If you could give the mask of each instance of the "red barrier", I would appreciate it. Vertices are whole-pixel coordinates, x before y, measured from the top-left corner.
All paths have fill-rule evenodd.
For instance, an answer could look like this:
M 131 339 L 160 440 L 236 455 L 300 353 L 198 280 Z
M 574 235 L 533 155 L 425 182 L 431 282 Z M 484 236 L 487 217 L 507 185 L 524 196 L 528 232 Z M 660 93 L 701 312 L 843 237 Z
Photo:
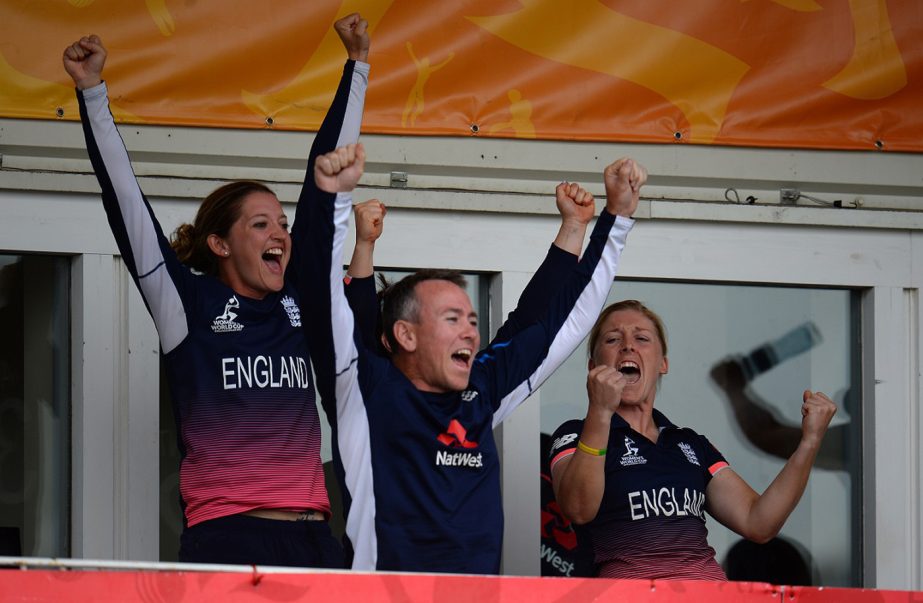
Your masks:
M 489 603 L 627 601 L 634 603 L 675 601 L 707 601 L 717 603 L 773 601 L 791 603 L 892 603 L 923 602 L 923 592 L 830 588 L 784 587 L 760 583 L 731 582 L 622 580 L 557 578 L 456 576 L 452 575 L 331 572 L 290 574 L 280 573 L 239 573 L 219 572 L 11 569 L 0 571 L 0 602 L 102 602 L 139 603 L 201 601 L 241 602 L 334 601 L 341 603 L 377 601 L 421 601 Z

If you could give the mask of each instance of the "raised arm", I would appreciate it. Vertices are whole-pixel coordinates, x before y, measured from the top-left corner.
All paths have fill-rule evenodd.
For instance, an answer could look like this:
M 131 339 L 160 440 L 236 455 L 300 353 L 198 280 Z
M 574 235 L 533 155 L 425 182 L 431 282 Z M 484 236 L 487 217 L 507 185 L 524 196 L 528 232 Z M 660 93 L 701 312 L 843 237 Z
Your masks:
M 327 257 L 331 252 L 328 239 L 329 232 L 323 231 L 320 239 L 314 228 L 327 228 L 328 215 L 321 210 L 326 206 L 321 202 L 331 196 L 318 188 L 315 177 L 315 162 L 317 157 L 332 151 L 343 144 L 354 143 L 358 140 L 368 80 L 369 65 L 361 61 L 368 58 L 369 40 L 366 22 L 357 14 L 352 14 L 337 21 L 334 26 L 350 58 L 345 64 L 342 76 L 330 107 L 312 144 L 307 163 L 304 181 L 298 202 L 292 231 L 293 251 L 287 274 L 297 291 L 303 314 L 309 318 L 302 323 L 307 336 L 317 335 L 312 328 L 316 326 L 314 316 L 329 316 L 329 305 L 316 305 L 321 298 L 326 299 L 316 282 L 318 278 L 328 279 Z M 317 378 L 316 383 L 328 421 L 334 426 L 336 419 L 333 405 L 332 354 L 329 331 L 310 347 L 312 360 Z M 342 267 L 340 255 L 335 255 L 338 286 L 342 291 Z
M 361 145 L 350 145 L 318 157 L 314 171 L 316 197 L 307 200 L 304 216 L 309 230 L 307 253 L 303 254 L 304 270 L 310 277 L 311 288 L 304 298 L 311 320 L 304 323 L 318 384 L 333 432 L 334 465 L 344 494 L 344 507 L 348 509 L 345 531 L 354 549 L 353 569 L 369 571 L 375 569 L 374 495 L 367 487 L 372 483 L 369 428 L 359 385 L 359 364 L 372 362 L 356 332 L 354 317 L 345 298 L 341 258 L 352 201 L 351 192 L 361 175 L 364 163 L 364 152 Z
M 574 523 L 581 524 L 592 520 L 596 515 L 602 500 L 605 484 L 605 455 L 572 452 L 579 440 L 592 450 L 605 450 L 608 442 L 611 420 L 620 403 L 624 380 L 619 372 L 612 367 L 598 366 L 590 370 L 587 378 L 588 410 L 580 433 L 561 433 L 553 453 L 561 454 L 552 461 L 552 478 L 556 499 L 564 512 Z M 621 159 L 607 166 L 603 174 L 607 197 L 607 210 L 615 213 L 634 212 L 639 201 L 640 189 L 646 181 L 647 174 L 644 168 L 630 159 Z
M 547 309 L 537 324 L 519 333 L 508 343 L 494 343 L 477 357 L 476 366 L 482 368 L 492 386 L 499 389 L 492 394 L 500 401 L 494 415 L 494 425 L 498 424 L 547 379 L 581 342 L 590 330 L 609 293 L 628 234 L 634 223 L 630 217 L 638 206 L 640 188 L 646 180 L 646 170 L 631 159 L 616 161 L 618 177 L 607 183 L 607 208 L 599 217 L 583 257 L 547 303 Z
M 107 88 L 101 77 L 108 53 L 97 35 L 84 37 L 67 47 L 63 54 L 63 65 L 77 87 L 77 97 L 88 154 L 101 189 L 103 205 L 123 261 L 139 289 L 154 320 L 164 353 L 168 353 L 181 343 L 188 333 L 184 307 L 179 291 L 191 277 L 178 261 L 135 178 L 127 151 L 117 129 L 108 105 Z
M 356 232 L 356 240 L 352 256 L 347 273 L 350 278 L 364 278 L 374 276 L 373 259 L 375 244 L 382 234 L 386 208 L 384 204 L 377 199 L 372 199 L 364 202 L 355 204 L 353 209 Z
M 375 243 L 382 233 L 386 209 L 383 203 L 376 199 L 354 204 L 353 211 L 356 230 L 356 240 L 351 261 L 344 282 L 346 296 L 354 315 L 358 330 L 366 347 L 370 350 L 379 350 L 380 319 L 381 315 L 374 280 L 373 258 Z
M 724 525 L 753 542 L 764 543 L 776 536 L 802 496 L 809 477 L 810 471 L 830 422 L 836 411 L 836 404 L 822 392 L 805 391 L 803 395 L 802 414 L 802 435 L 800 443 L 774 480 L 761 495 L 756 493 L 739 475 L 729 468 L 719 472 L 710 481 L 706 490 L 706 503 L 708 512 Z
M 367 62 L 370 44 L 366 21 L 356 12 L 337 21 L 333 26 L 343 43 L 349 57 L 333 100 L 315 137 L 310 150 L 302 189 L 292 230 L 292 236 L 295 253 L 302 246 L 306 231 L 304 222 L 299 224 L 299 216 L 303 213 L 303 204 L 316 197 L 318 193 L 314 177 L 314 162 L 318 156 L 345 145 L 357 143 L 359 136 L 370 67 Z M 302 278 L 296 271 L 294 278 Z
M 564 182 L 556 187 L 556 206 L 561 217 L 561 221 L 558 232 L 545 258 L 521 294 L 516 307 L 509 315 L 493 339 L 492 343 L 506 341 L 526 327 L 537 322 L 546 311 L 550 300 L 557 289 L 564 281 L 577 264 L 586 236 L 586 230 L 595 213 L 595 202 L 593 196 L 577 184 Z

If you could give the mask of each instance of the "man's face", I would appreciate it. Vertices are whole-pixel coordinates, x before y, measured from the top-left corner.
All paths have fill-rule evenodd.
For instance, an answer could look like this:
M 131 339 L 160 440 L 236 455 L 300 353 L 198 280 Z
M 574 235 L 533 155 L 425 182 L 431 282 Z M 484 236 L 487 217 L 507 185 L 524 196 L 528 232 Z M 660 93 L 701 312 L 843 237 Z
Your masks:
M 438 392 L 461 391 L 467 387 L 474 357 L 480 345 L 477 317 L 466 291 L 451 282 L 444 280 L 427 280 L 416 285 L 415 292 L 419 307 L 418 322 L 408 324 L 414 335 L 415 349 L 410 353 L 413 369 L 408 376 L 417 388 L 423 391 Z

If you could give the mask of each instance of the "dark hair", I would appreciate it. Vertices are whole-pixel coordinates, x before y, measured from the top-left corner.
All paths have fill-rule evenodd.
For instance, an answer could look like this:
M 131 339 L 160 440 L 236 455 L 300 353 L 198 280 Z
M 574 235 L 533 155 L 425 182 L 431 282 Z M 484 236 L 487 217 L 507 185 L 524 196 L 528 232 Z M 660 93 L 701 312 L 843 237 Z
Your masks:
M 423 269 L 405 277 L 381 291 L 380 295 L 382 302 L 382 328 L 392 353 L 398 352 L 399 347 L 394 335 L 394 324 L 400 320 L 404 320 L 415 323 L 419 321 L 420 304 L 416 292 L 416 286 L 422 282 L 432 280 L 441 280 L 450 282 L 462 288 L 466 287 L 466 280 L 458 271 L 441 269 Z
M 638 300 L 623 300 L 610 305 L 603 310 L 592 328 L 589 336 L 587 349 L 588 357 L 592 358 L 595 347 L 601 333 L 603 324 L 610 314 L 618 311 L 627 310 L 631 310 L 639 312 L 649 319 L 654 324 L 656 332 L 662 348 L 663 357 L 666 357 L 668 352 L 666 332 L 662 319 L 654 312 Z
M 810 586 L 812 582 L 811 562 L 804 555 L 795 544 L 781 537 L 776 537 L 764 544 L 759 544 L 742 539 L 732 546 L 727 553 L 724 563 L 724 568 L 728 579 L 734 581 L 750 581 L 767 582 L 777 585 L 793 585 Z
M 171 246 L 176 253 L 180 262 L 200 272 L 216 276 L 218 272 L 218 260 L 207 244 L 208 237 L 213 234 L 223 238 L 227 236 L 232 225 L 240 218 L 242 201 L 253 192 L 275 193 L 265 185 L 255 181 L 234 181 L 220 187 L 208 195 L 200 205 L 193 224 L 184 223 L 178 227 L 171 238 Z

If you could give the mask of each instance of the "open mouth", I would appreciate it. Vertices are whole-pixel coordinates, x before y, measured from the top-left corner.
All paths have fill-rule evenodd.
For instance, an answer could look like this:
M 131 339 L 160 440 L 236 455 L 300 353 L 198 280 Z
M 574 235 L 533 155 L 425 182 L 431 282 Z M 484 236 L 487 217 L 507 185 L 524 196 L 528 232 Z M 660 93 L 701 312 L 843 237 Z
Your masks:
M 274 272 L 281 272 L 281 262 L 283 255 L 283 250 L 280 248 L 271 248 L 262 254 L 262 259 L 269 267 Z
M 641 374 L 639 366 L 634 361 L 625 361 L 619 364 L 618 369 L 626 379 L 626 383 L 630 385 L 639 382 Z
M 453 363 L 454 363 L 461 368 L 468 369 L 472 358 L 472 350 L 465 348 L 453 352 L 451 356 Z

